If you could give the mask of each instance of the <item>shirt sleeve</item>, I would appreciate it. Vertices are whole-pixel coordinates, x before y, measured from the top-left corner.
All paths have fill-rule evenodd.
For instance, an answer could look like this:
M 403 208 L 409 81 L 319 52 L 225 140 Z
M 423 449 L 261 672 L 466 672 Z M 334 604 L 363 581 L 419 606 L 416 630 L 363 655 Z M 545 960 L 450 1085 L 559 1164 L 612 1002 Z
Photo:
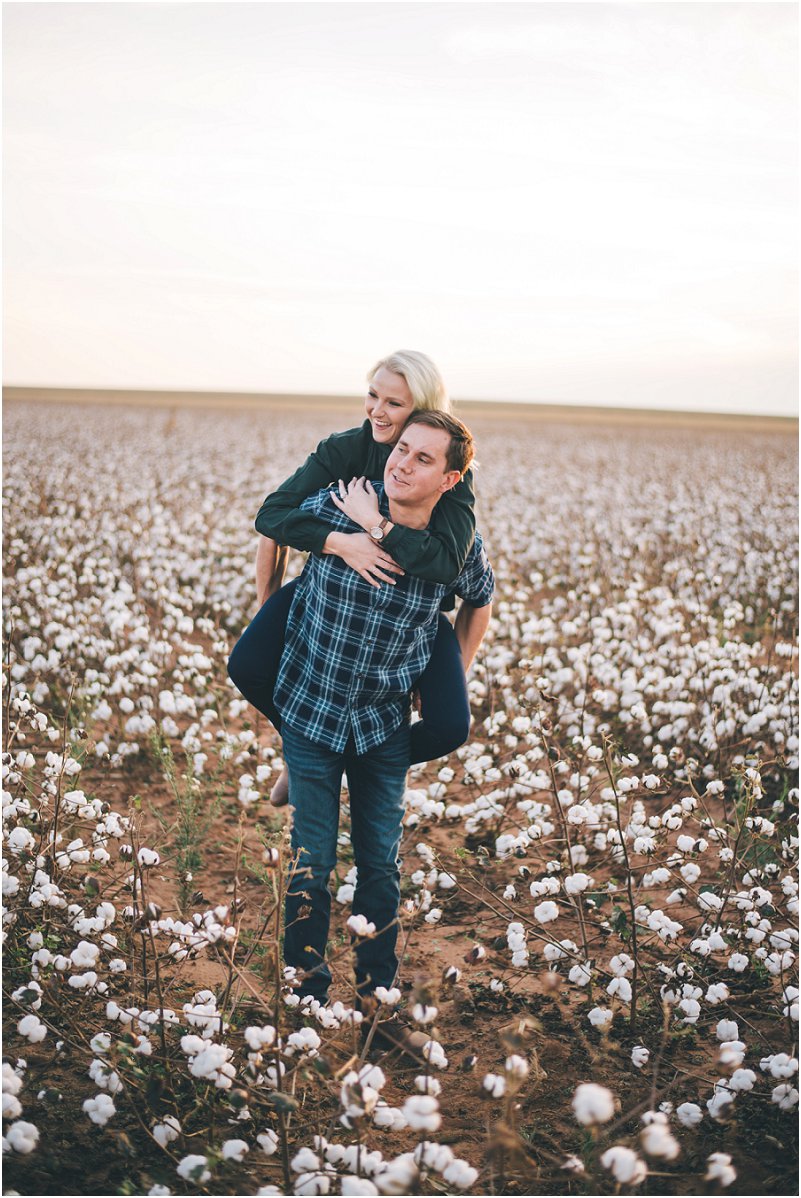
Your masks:
M 307 552 L 322 553 L 325 541 L 331 531 L 331 523 L 309 511 L 299 509 L 304 500 L 340 478 L 350 478 L 353 473 L 353 463 L 363 461 L 367 450 L 364 445 L 365 425 L 342 433 L 336 433 L 323 440 L 295 473 L 282 483 L 279 488 L 265 499 L 256 517 L 255 526 L 258 532 L 282 544 Z
M 428 529 L 418 530 L 396 525 L 388 532 L 382 544 L 404 570 L 427 581 L 450 585 L 458 578 L 465 564 L 475 538 L 475 501 L 472 472 L 468 471 L 460 482 L 440 499 L 435 508 Z
M 454 592 L 468 605 L 476 608 L 487 606 L 493 598 L 495 586 L 494 572 L 485 551 L 481 536 L 477 533 L 473 547 L 469 555 L 464 569 L 454 585 Z

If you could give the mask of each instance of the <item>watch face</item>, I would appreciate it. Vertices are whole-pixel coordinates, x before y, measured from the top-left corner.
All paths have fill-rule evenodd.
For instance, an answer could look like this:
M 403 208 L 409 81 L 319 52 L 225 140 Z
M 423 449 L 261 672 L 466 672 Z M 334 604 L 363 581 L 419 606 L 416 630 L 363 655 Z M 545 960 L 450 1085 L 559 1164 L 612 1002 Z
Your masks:
M 370 532 L 371 537 L 375 540 L 379 540 L 383 539 L 384 533 L 384 529 L 380 524 L 371 529 Z

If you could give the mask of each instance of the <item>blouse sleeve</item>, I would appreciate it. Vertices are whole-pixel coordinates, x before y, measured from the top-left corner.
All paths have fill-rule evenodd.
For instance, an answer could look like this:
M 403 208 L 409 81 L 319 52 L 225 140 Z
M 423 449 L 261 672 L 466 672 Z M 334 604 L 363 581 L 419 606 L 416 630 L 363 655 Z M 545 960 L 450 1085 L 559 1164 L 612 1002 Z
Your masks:
M 425 580 L 446 584 L 453 582 L 461 573 L 475 537 L 475 501 L 472 472 L 468 470 L 461 481 L 438 501 L 427 529 L 417 530 L 395 524 L 381 543 L 404 570 Z
M 365 427 L 361 427 L 342 433 L 335 433 L 319 443 L 316 449 L 294 473 L 264 500 L 255 520 L 256 531 L 280 543 L 303 551 L 321 553 L 331 527 L 325 520 L 299 508 L 304 499 L 339 479 L 353 477 L 353 462 L 362 462 L 366 456 Z

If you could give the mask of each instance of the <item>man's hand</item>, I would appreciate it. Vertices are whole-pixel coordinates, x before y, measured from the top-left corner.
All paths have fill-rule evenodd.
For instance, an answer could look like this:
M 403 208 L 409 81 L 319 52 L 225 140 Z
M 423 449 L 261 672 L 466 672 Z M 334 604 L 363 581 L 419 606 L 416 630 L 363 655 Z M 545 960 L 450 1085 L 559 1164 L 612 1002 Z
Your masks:
M 352 520 L 366 530 L 375 527 L 382 519 L 376 493 L 370 481 L 363 477 L 352 479 L 347 485 L 339 479 L 338 493 L 331 491 L 332 502 Z
M 392 575 L 403 575 L 404 571 L 388 554 L 365 533 L 353 533 L 331 532 L 327 538 L 323 550 L 324 554 L 333 554 L 339 556 L 364 579 L 373 586 L 380 587 L 382 581 L 395 586 L 395 581 Z

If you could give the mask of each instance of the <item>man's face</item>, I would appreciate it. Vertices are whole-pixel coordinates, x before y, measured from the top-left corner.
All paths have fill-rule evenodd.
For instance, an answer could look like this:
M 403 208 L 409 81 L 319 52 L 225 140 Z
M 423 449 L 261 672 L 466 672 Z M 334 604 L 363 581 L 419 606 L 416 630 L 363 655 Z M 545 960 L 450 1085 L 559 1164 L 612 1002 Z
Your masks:
M 458 471 L 447 470 L 446 456 L 451 437 L 445 430 L 431 427 L 421 423 L 412 423 L 403 430 L 386 463 L 384 481 L 387 496 L 393 501 L 414 505 L 438 500 L 441 494 L 453 487 L 460 477 Z

